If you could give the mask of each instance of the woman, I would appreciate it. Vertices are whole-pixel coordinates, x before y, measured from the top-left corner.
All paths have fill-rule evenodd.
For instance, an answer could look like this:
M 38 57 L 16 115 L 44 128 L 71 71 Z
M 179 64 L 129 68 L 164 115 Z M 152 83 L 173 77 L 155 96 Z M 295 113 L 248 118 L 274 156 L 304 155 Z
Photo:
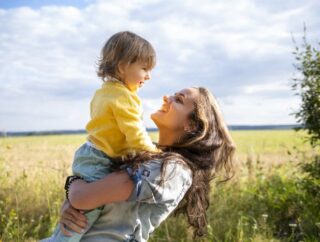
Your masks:
M 158 146 L 164 151 L 160 154 L 144 153 L 134 158 L 134 162 L 130 161 L 128 166 L 124 169 L 117 171 L 96 182 L 86 183 L 81 180 L 74 181 L 69 188 L 69 202 L 65 202 L 63 206 L 60 220 L 62 233 L 68 235 L 65 225 L 77 232 L 81 232 L 85 227 L 85 218 L 79 210 L 93 209 L 104 205 L 101 217 L 97 220 L 91 229 L 85 233 L 81 241 L 147 241 L 150 234 L 162 221 L 166 219 L 173 210 L 183 213 L 187 216 L 189 224 L 193 227 L 195 236 L 205 235 L 207 222 L 205 213 L 209 205 L 210 182 L 219 171 L 225 170 L 226 180 L 231 177 L 233 165 L 233 157 L 235 146 L 223 119 L 217 101 L 207 89 L 194 87 L 181 90 L 172 96 L 163 98 L 163 104 L 160 110 L 150 116 L 159 129 L 159 139 Z

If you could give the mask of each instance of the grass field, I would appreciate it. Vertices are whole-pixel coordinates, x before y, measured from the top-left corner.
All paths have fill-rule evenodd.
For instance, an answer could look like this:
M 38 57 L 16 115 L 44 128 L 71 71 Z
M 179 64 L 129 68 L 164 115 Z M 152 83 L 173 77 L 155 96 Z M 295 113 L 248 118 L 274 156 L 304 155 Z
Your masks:
M 303 140 L 304 133 L 298 133 L 288 130 L 280 131 L 233 131 L 232 135 L 237 145 L 237 154 L 238 160 L 237 175 L 230 183 L 213 188 L 212 201 L 208 214 L 209 222 L 209 235 L 201 241 L 281 241 L 281 235 L 274 234 L 278 227 L 277 220 L 285 221 L 287 213 L 282 213 L 281 209 L 286 210 L 286 198 L 276 197 L 282 192 L 276 193 L 277 189 L 289 185 L 294 177 L 304 176 L 298 172 L 297 164 L 301 157 L 297 154 L 297 150 L 306 157 L 315 152 Z M 71 173 L 70 167 L 75 150 L 85 141 L 85 135 L 59 135 L 55 136 L 8 137 L 0 139 L 0 241 L 35 241 L 46 236 L 50 235 L 55 226 L 58 216 L 60 205 L 64 197 L 63 185 L 66 176 Z M 192 237 L 183 218 L 169 218 L 155 233 L 149 241 L 193 241 Z M 157 133 L 151 133 L 153 140 L 157 140 Z M 285 201 L 273 206 L 277 199 Z M 295 196 L 296 190 L 293 190 L 291 196 Z M 308 241 L 318 241 L 312 239 Z

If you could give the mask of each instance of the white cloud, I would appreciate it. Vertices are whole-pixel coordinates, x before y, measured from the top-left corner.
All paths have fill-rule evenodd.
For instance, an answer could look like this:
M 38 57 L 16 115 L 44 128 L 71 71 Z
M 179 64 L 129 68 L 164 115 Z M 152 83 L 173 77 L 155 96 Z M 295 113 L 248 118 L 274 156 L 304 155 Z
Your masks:
M 319 2 L 311 0 L 306 2 L 294 1 L 287 3 L 258 2 L 249 0 L 217 1 L 147 1 L 139 0 L 129 1 L 101 1 L 90 2 L 83 8 L 68 6 L 45 6 L 34 9 L 27 7 L 0 10 L 0 112 L 1 116 L 0 129 L 11 130 L 30 130 L 72 128 L 76 129 L 83 128 L 88 117 L 89 101 L 95 89 L 99 88 L 100 82 L 95 73 L 96 63 L 102 46 L 108 37 L 119 30 L 131 30 L 145 37 L 154 45 L 158 55 L 158 64 L 153 73 L 153 78 L 140 92 L 146 111 L 146 124 L 152 126 L 149 116 L 153 109 L 157 109 L 161 103 L 161 97 L 188 86 L 205 86 L 214 91 L 215 95 L 232 106 L 223 104 L 229 124 L 253 124 L 272 123 L 276 120 L 282 123 L 295 121 L 285 113 L 289 106 L 295 107 L 297 103 L 291 101 L 291 93 L 288 83 L 293 71 L 291 32 L 301 35 L 303 22 L 310 23 L 309 36 L 314 37 L 319 30 L 319 18 L 316 10 Z M 260 116 L 245 115 L 253 110 L 262 111 Z M 272 111 L 270 107 L 278 102 L 285 104 L 282 108 L 278 105 Z M 263 97 L 266 104 L 261 104 L 259 95 Z
M 271 83 L 262 84 L 258 84 L 245 86 L 243 87 L 244 91 L 244 94 L 263 93 L 274 92 L 284 91 L 288 91 L 289 87 L 283 83 L 281 82 L 269 82 Z
M 230 98 L 220 99 L 220 104 L 224 114 L 227 123 L 235 125 L 250 125 L 254 124 L 259 125 L 272 125 L 291 124 L 295 123 L 294 117 L 290 114 L 294 111 L 294 107 L 298 106 L 298 101 L 296 97 L 284 98 L 278 98 L 268 99 L 258 98 L 254 96 L 246 95 L 247 96 L 242 95 L 240 96 L 233 96 L 230 101 Z

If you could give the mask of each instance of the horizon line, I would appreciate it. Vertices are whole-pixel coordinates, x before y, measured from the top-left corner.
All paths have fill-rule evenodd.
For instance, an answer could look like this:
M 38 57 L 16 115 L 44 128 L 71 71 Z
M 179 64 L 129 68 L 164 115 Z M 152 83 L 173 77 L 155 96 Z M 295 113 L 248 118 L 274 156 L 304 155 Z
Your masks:
M 67 129 L 63 130 L 50 130 L 34 131 L 36 130 L 30 131 L 0 131 L 0 137 L 17 136 L 24 136 L 43 135 L 50 135 L 77 134 L 85 134 L 87 130 L 83 129 L 76 129 L 72 130 L 70 129 Z M 302 126 L 298 124 L 280 124 L 278 125 L 228 125 L 228 128 L 233 131 L 236 130 L 284 130 L 301 128 Z M 150 132 L 158 131 L 158 128 L 154 127 L 156 128 L 146 128 L 147 131 Z

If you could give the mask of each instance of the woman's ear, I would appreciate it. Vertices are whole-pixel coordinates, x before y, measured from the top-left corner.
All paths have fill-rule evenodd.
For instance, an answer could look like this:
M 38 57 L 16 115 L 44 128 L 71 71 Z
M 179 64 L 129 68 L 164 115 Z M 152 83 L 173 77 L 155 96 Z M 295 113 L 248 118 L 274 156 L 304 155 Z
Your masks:
M 193 125 L 189 123 L 185 123 L 184 126 L 184 132 L 190 133 L 194 131 L 194 125 Z

